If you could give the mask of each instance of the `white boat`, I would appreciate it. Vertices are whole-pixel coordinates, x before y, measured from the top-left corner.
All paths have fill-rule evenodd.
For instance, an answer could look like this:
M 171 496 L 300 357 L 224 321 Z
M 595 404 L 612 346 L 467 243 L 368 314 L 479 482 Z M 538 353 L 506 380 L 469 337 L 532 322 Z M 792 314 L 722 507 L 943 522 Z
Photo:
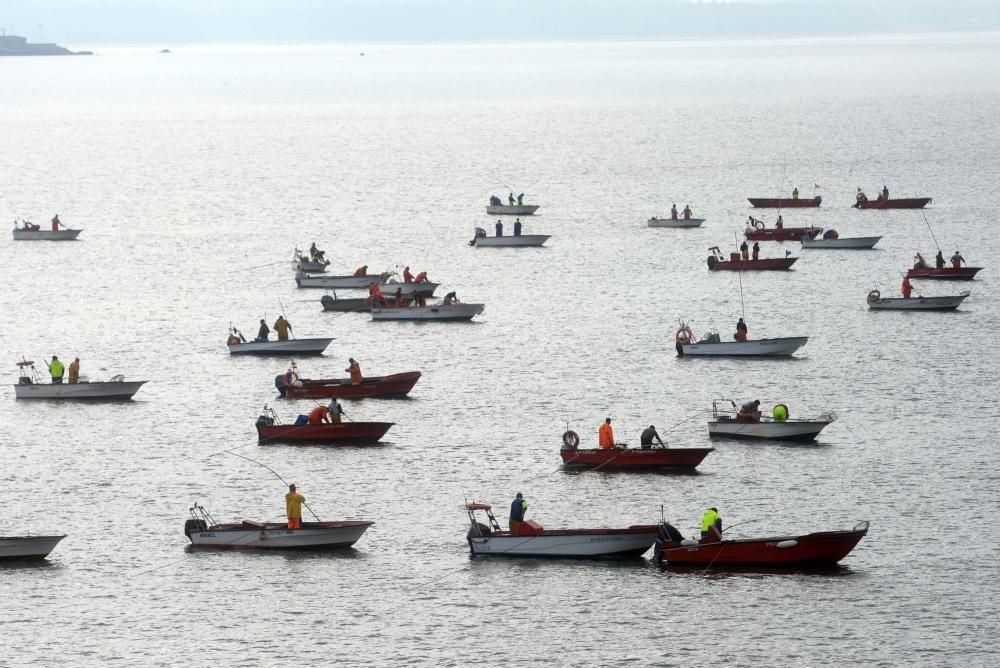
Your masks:
M 388 280 L 389 274 L 359 276 L 348 275 L 314 276 L 300 270 L 295 273 L 296 284 L 300 288 L 354 289 L 365 289 L 372 283 L 381 284 Z
M 12 230 L 13 240 L 46 240 L 50 241 L 75 240 L 83 230 L 66 228 L 58 230 L 46 230 L 42 229 L 36 230 L 32 230 L 16 227 Z
M 371 308 L 372 320 L 377 321 L 468 321 L 484 311 L 485 305 L 474 303 L 459 303 L 446 305 L 444 304 L 425 306 L 415 306 Z
M 0 536 L 0 561 L 33 560 L 40 560 L 45 559 L 61 540 L 67 536 L 63 535 L 54 535 L 52 536 L 18 536 L 10 537 Z
M 658 530 L 658 525 L 636 525 L 619 529 L 545 529 L 533 521 L 523 522 L 517 535 L 502 530 L 492 512 L 489 504 L 475 502 L 465 504 L 471 525 L 467 533 L 467 539 L 472 555 L 481 556 L 581 558 L 638 557 L 650 549 L 655 541 Z M 475 515 L 476 511 L 484 511 L 488 524 L 481 523 Z
M 532 235 L 487 236 L 482 228 L 476 228 L 476 235 L 468 244 L 480 247 L 541 247 L 550 237 L 550 235 Z
M 301 528 L 289 529 L 286 523 L 260 522 L 245 520 L 239 523 L 220 524 L 215 522 L 202 506 L 196 504 L 191 509 L 191 519 L 186 520 L 184 530 L 193 546 L 232 549 L 269 549 L 290 550 L 295 549 L 316 550 L 346 548 L 351 547 L 374 522 L 361 520 L 301 522 Z
M 304 254 L 300 249 L 296 248 L 294 252 L 293 260 L 296 264 L 297 272 L 308 273 L 320 273 L 325 272 L 330 264 L 330 262 L 324 258 L 320 261 L 315 261 L 311 260 L 309 255 Z
M 709 436 L 737 439 L 774 440 L 809 442 L 813 441 L 825 427 L 836 419 L 833 414 L 826 414 L 814 419 L 777 421 L 770 417 L 761 415 L 759 411 L 751 415 L 736 411 L 735 403 L 730 400 L 725 400 L 733 405 L 733 411 L 729 414 L 718 409 L 717 402 L 713 400 L 713 419 L 708 422 Z
M 486 209 L 487 215 L 532 215 L 541 207 L 538 205 L 504 205 L 488 205 Z
M 45 377 L 37 372 L 32 361 L 24 360 L 18 362 L 19 372 L 18 382 L 14 387 L 16 399 L 95 400 L 129 400 L 147 381 L 125 381 L 122 375 L 113 376 L 109 381 L 92 381 L 82 376 L 77 383 L 56 383 L 42 382 Z
M 933 311 L 947 311 L 954 310 L 970 295 L 970 291 L 964 291 L 957 295 L 951 296 L 925 297 L 920 296 L 908 298 L 882 298 L 878 290 L 872 290 L 867 297 L 867 302 L 870 310 Z
M 253 355 L 280 355 L 284 356 L 297 355 L 322 354 L 334 338 L 304 338 L 285 340 L 253 341 L 246 341 L 237 329 L 233 329 L 227 340 L 227 345 L 230 355 L 248 354 Z
M 720 335 L 714 331 L 710 332 L 699 341 L 695 341 L 693 331 L 682 322 L 675 335 L 675 346 L 678 356 L 756 357 L 771 357 L 790 356 L 807 343 L 809 337 L 787 337 L 740 341 L 722 341 Z
M 701 226 L 705 221 L 705 219 L 694 218 L 686 219 L 680 218 L 676 219 L 670 218 L 662 218 L 652 217 L 647 222 L 647 226 L 653 228 L 692 228 Z
M 863 237 L 841 237 L 830 239 L 824 239 L 817 235 L 815 238 L 809 238 L 807 234 L 801 240 L 801 244 L 802 248 L 834 249 L 872 249 L 882 237 L 881 236 Z

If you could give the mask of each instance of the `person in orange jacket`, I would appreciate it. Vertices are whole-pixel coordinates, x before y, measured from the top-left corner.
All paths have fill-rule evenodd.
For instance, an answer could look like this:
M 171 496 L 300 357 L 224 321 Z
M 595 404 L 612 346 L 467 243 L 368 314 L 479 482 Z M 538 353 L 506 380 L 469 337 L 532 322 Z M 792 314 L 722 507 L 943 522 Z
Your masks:
M 367 276 L 367 271 L 368 265 L 363 265 L 356 269 L 353 275 L 355 277 L 362 277 Z
M 349 359 L 350 365 L 345 371 L 349 372 L 352 385 L 358 385 L 362 383 L 363 378 L 360 366 L 356 360 L 353 357 Z
M 308 424 L 321 424 L 325 422 L 330 422 L 326 406 L 318 405 L 311 410 L 308 415 Z
M 410 270 L 410 266 L 405 266 L 403 273 L 404 283 L 414 283 L 414 277 Z
M 902 280 L 902 294 L 904 299 L 907 299 L 911 298 L 912 286 L 909 280 L 908 276 L 904 276 Z
M 611 425 L 611 418 L 607 417 L 599 429 L 599 447 L 603 449 L 613 448 L 615 445 L 615 441 L 613 431 Z
M 417 283 L 430 282 L 426 271 L 417 274 L 415 281 Z

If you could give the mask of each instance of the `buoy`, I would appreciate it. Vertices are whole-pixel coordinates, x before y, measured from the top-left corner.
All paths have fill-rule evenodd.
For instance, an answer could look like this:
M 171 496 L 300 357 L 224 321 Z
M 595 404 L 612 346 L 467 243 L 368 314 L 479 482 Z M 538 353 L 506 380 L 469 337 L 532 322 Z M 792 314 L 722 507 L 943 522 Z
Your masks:
M 789 549 L 798 546 L 798 541 L 794 539 L 790 539 L 788 540 L 781 541 L 776 544 L 777 549 Z

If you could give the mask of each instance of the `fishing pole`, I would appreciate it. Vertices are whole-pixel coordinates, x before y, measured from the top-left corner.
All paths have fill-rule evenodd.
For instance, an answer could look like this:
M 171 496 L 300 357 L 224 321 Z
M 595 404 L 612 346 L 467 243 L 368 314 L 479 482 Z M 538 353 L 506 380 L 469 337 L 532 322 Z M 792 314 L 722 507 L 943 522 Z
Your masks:
M 935 236 L 927 218 L 924 212 L 921 209 L 921 214 L 939 252 L 942 250 Z
M 291 486 L 280 475 L 271 468 L 256 460 L 246 456 L 227 450 L 224 453 L 236 456 L 254 463 L 266 469 L 274 475 L 289 488 Z M 321 521 L 314 511 L 304 501 L 303 504 L 315 518 L 317 522 Z

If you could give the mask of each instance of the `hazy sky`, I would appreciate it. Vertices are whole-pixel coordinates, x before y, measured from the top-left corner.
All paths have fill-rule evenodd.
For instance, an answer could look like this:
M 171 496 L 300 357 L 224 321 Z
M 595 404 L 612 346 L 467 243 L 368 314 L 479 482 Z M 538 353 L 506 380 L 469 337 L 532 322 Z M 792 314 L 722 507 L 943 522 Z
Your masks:
M 574 39 L 636 39 L 686 37 L 738 37 L 981 30 L 1000 30 L 1000 0 L 800 0 L 704 2 L 681 0 L 0 0 L 0 25 L 8 32 L 69 45 L 111 43 L 376 41 Z

